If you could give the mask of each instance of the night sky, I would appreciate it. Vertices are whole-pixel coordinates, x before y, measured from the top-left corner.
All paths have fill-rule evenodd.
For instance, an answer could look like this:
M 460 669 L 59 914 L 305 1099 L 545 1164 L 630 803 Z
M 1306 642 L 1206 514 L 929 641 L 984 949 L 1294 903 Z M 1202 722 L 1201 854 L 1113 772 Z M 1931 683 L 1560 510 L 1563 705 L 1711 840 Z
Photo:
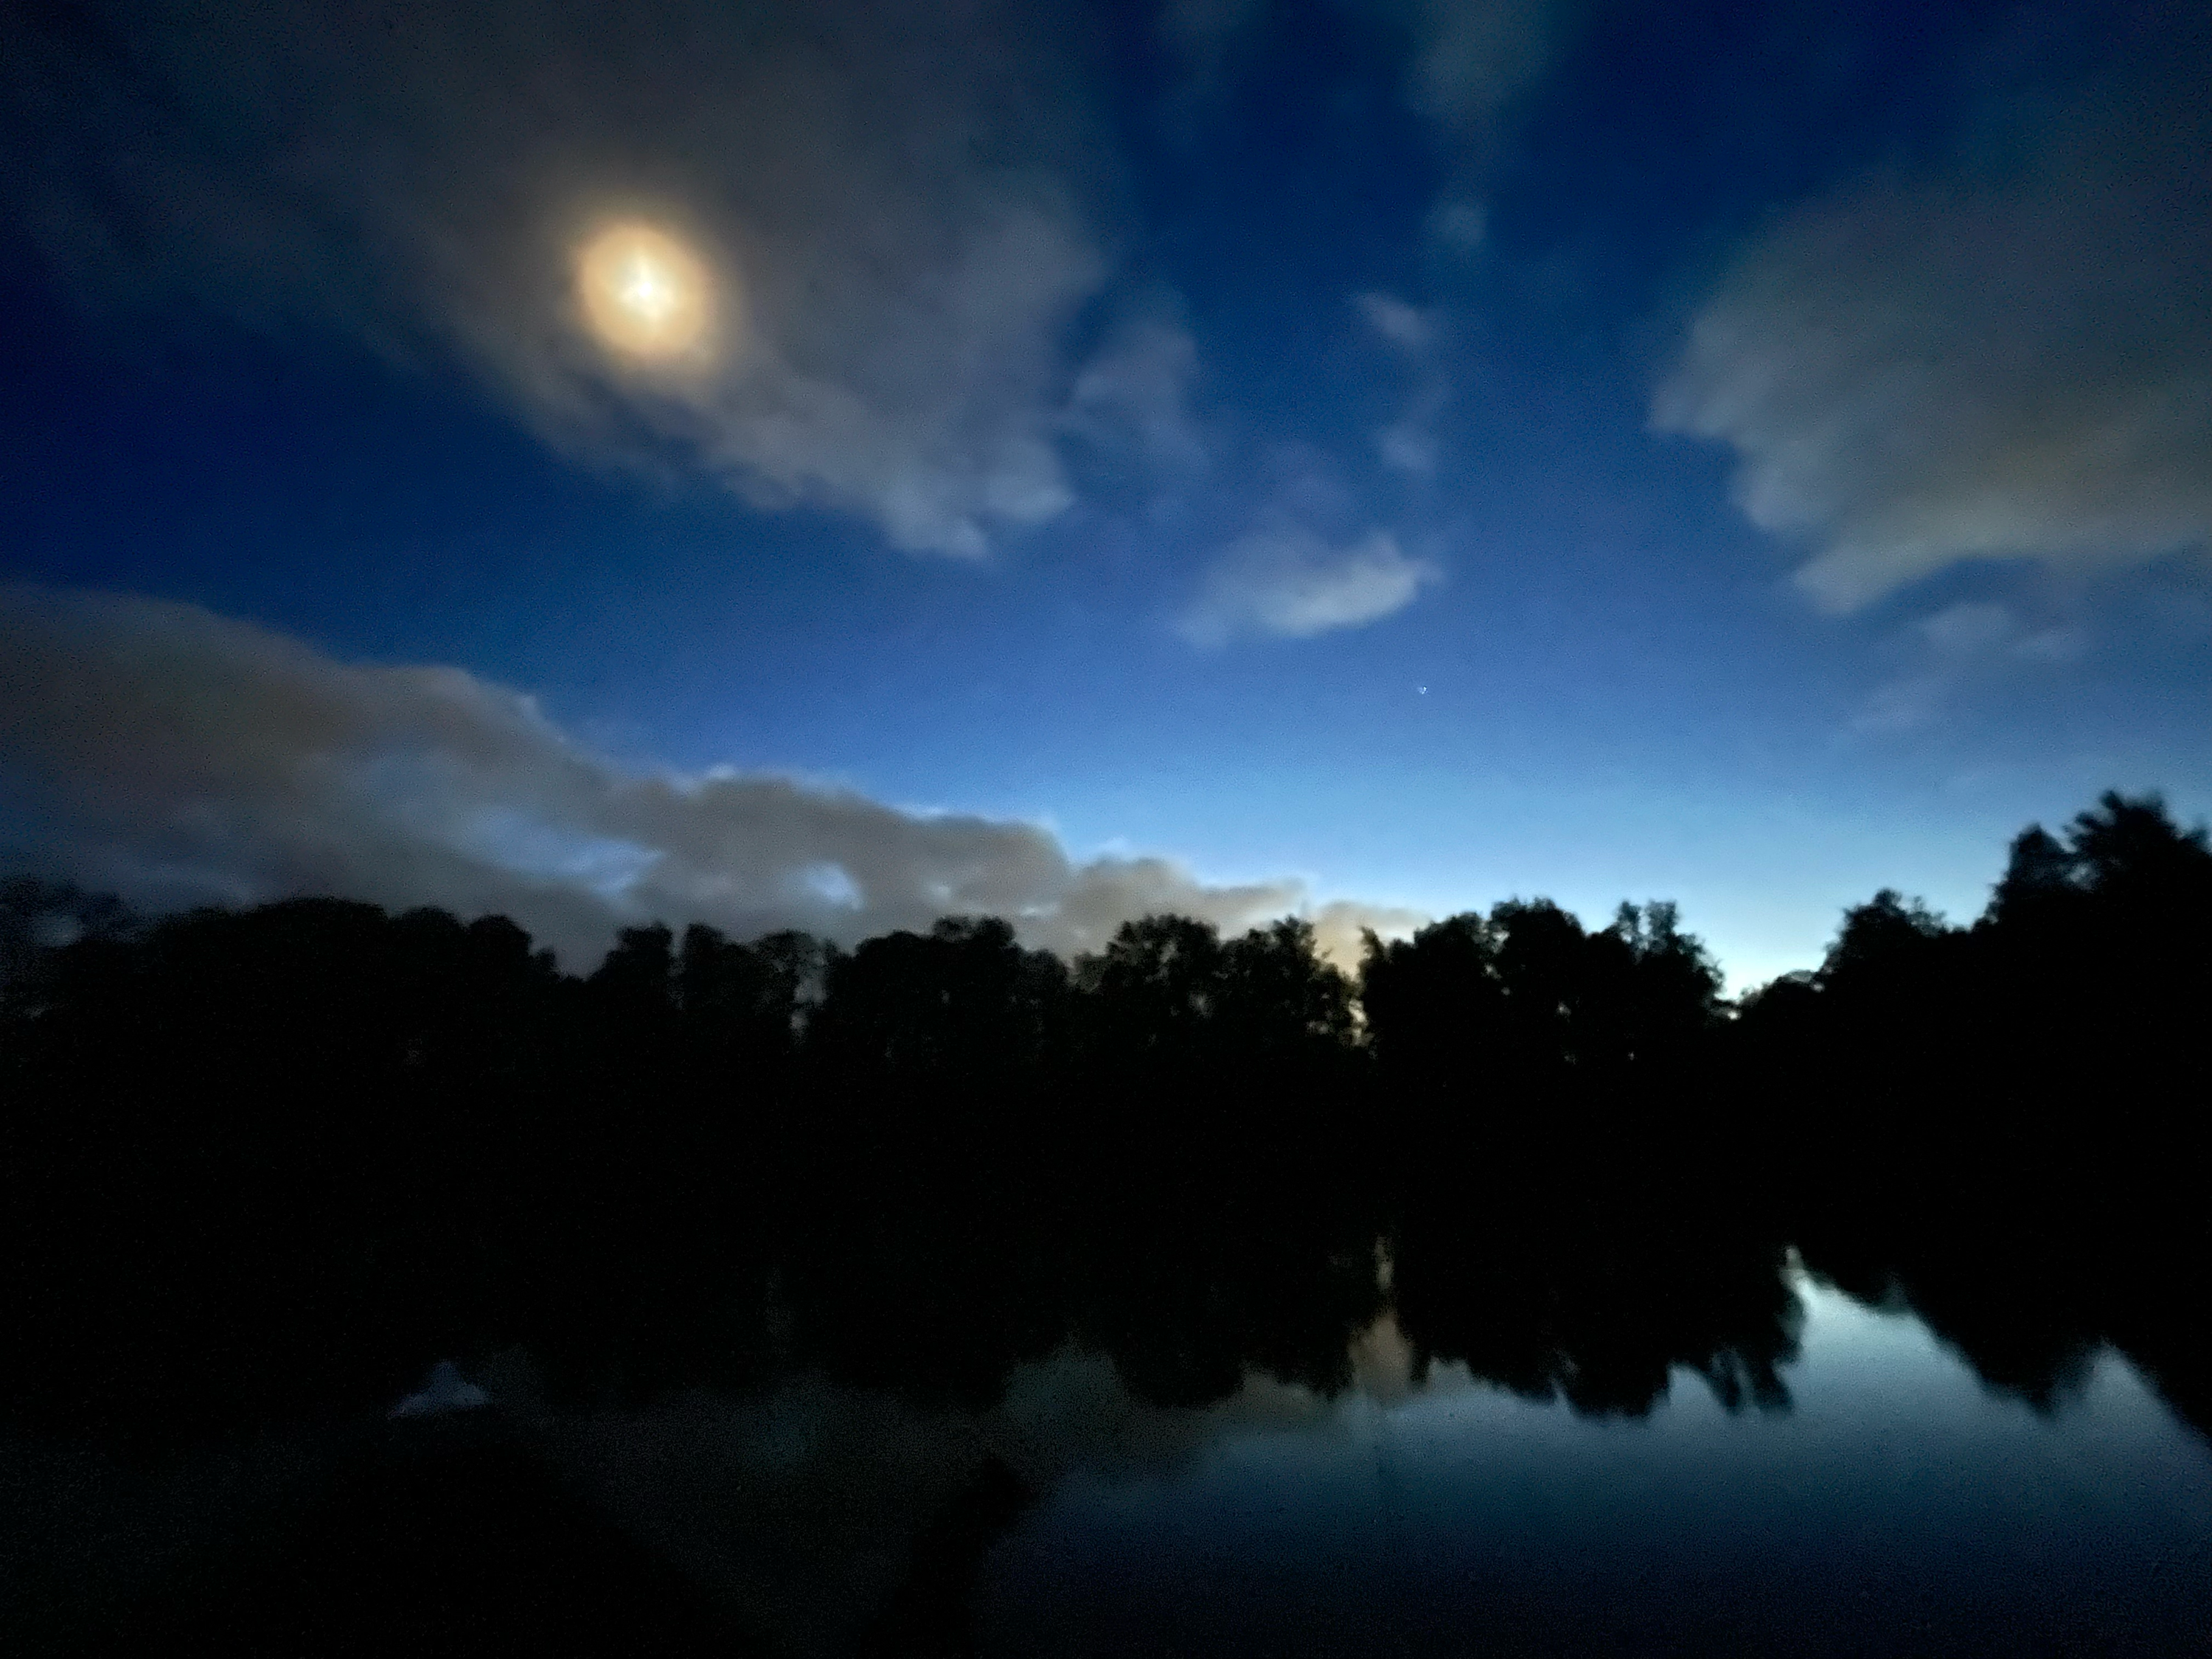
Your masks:
M 2025 822 L 2063 820 L 2108 787 L 2160 790 L 2185 820 L 2212 804 L 2212 24 L 2202 6 L 1169 2 L 1165 6 L 495 4 L 9 7 L 0 26 L 0 867 L 67 876 L 152 907 L 317 892 L 512 914 L 581 966 L 628 921 L 808 927 L 848 939 L 954 911 L 1008 914 L 1032 942 L 1079 950 L 1147 908 L 1186 909 L 1232 927 L 1303 908 L 1329 941 L 1540 893 L 1601 922 L 1619 900 L 1673 897 L 1741 987 L 1817 961 L 1842 907 L 1893 884 L 1971 919 Z

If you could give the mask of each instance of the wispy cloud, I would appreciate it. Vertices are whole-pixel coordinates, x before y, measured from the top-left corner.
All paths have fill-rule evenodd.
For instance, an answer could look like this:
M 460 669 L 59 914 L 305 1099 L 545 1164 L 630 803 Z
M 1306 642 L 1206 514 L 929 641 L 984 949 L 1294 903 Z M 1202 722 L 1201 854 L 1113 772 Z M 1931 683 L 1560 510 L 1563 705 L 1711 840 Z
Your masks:
M 1093 184 L 1113 142 L 1090 114 L 1085 70 L 1035 9 L 994 3 L 936 9 L 852 0 L 804 8 L 732 8 L 702 0 L 392 8 L 363 1 L 149 13 L 95 0 L 83 8 L 10 9 L 0 26 L 0 185 L 18 220 L 88 295 L 179 295 L 269 331 L 336 327 L 415 363 L 459 359 L 548 440 L 592 459 L 704 472 L 763 507 L 813 501 L 867 516 L 900 548 L 969 558 L 1066 508 L 1073 495 L 1057 447 L 1082 365 L 1066 359 L 1069 321 L 1110 289 L 1115 216 Z M 629 216 L 662 225 L 701 254 L 721 292 L 722 349 L 709 367 L 659 374 L 609 361 L 582 327 L 570 280 L 574 246 L 594 224 Z M 1124 373 L 1127 342 L 1111 342 L 1090 384 Z
M 957 913 L 1006 916 L 1031 944 L 1070 952 L 1102 945 L 1123 921 L 1173 909 L 1235 929 L 1310 907 L 1299 879 L 1211 885 L 1170 858 L 1138 855 L 1074 860 L 1048 830 L 1021 822 L 904 811 L 856 793 L 763 774 L 629 772 L 571 738 L 526 697 L 453 668 L 341 664 L 293 640 L 188 605 L 136 598 L 0 587 L 0 866 L 68 876 L 155 908 L 318 893 L 513 916 L 574 963 L 590 963 L 620 926 L 648 919 L 708 921 L 742 934 L 798 926 L 845 941 Z M 1401 926 L 1401 914 L 1338 903 L 1316 914 L 1355 960 L 1358 925 Z
M 1194 645 L 1218 646 L 1245 635 L 1302 639 L 1337 629 L 1366 625 L 1402 610 L 1443 576 L 1436 564 L 1405 555 L 1391 532 L 1378 529 L 1355 544 L 1334 549 L 1308 530 L 1282 529 L 1255 532 L 1231 544 L 1209 573 L 1199 597 L 1178 620 L 1178 630 Z
M 1436 434 L 1418 410 L 1380 429 L 1375 434 L 1376 451 L 1385 465 L 1413 477 L 1426 477 L 1434 474 L 1437 465 L 1439 446 Z
M 1516 106 L 1551 65 L 1585 9 L 1581 0 L 1382 0 L 1376 9 L 1396 19 L 1410 38 L 1412 50 L 1403 86 L 1407 106 L 1431 121 L 1446 143 L 1450 177 L 1430 213 L 1425 228 L 1437 247 L 1462 258 L 1474 254 L 1486 237 L 1487 211 L 1482 197 L 1507 137 Z
M 1190 388 L 1198 369 L 1197 343 L 1168 302 L 1159 302 L 1133 310 L 1109 331 L 1098 349 L 1074 379 L 1064 423 L 1066 430 L 1110 462 L 1148 479 L 1171 480 L 1205 471 L 1210 460 L 1206 440 L 1189 408 Z
M 2088 87 L 2062 108 L 2040 100 L 1985 115 L 1955 161 L 1938 172 L 1880 176 L 1808 207 L 1751 242 L 1692 321 L 1686 352 L 1653 404 L 1657 427 L 1729 442 L 1739 454 L 1735 497 L 1753 523 L 1814 544 L 1796 581 L 1821 607 L 1847 612 L 1963 560 L 2027 558 L 2075 570 L 2117 566 L 2204 545 L 2212 531 L 2212 178 L 2206 35 L 2196 29 L 2139 44 L 2127 77 Z
M 1377 336 L 1415 356 L 1426 351 L 1433 344 L 1437 332 L 1434 315 L 1397 297 L 1378 291 L 1355 295 L 1354 303 Z
M 1355 295 L 1353 303 L 1376 336 L 1417 370 L 1415 388 L 1398 417 L 1374 433 L 1377 457 L 1390 469 L 1422 479 L 1432 476 L 1437 469 L 1440 447 L 1434 422 L 1450 398 L 1450 386 L 1436 360 L 1446 331 L 1447 316 L 1440 308 L 1419 308 L 1400 298 L 1379 291 Z
M 2014 605 L 1985 599 L 1957 602 L 1919 619 L 1905 631 L 1896 646 L 1905 664 L 1870 693 L 1849 724 L 1858 733 L 1894 732 L 1924 726 L 1939 719 L 1948 704 L 1972 684 L 2036 669 L 2046 670 L 2075 661 L 2088 647 L 2088 634 L 2080 623 L 2060 621 L 2029 622 Z
M 1413 0 L 1395 7 L 1414 38 L 1414 52 L 1407 78 L 1407 102 L 1471 144 L 1486 146 L 1495 142 L 1497 126 L 1510 101 L 1548 65 L 1577 8 L 1567 0 Z
M 1431 210 L 1424 226 L 1429 236 L 1439 246 L 1462 258 L 1471 256 L 1480 247 L 1487 234 L 1488 214 L 1480 202 L 1449 195 L 1439 200 Z

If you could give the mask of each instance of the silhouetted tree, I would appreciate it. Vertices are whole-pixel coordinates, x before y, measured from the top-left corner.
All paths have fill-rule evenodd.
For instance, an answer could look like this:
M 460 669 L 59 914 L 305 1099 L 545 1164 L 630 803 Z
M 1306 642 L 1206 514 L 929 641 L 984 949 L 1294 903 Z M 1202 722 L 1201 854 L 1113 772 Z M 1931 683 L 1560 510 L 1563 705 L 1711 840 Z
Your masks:
M 2201 1118 L 2212 1081 L 2196 1030 L 2212 991 L 2212 850 L 2153 799 L 2107 795 L 2058 836 L 2024 831 L 1982 919 L 1959 929 L 1890 889 L 1846 912 L 1823 964 L 1724 1006 L 1713 963 L 1668 903 L 1627 906 L 1596 931 L 1546 900 L 1513 901 L 1367 945 L 1356 989 L 1295 920 L 1227 939 L 1197 919 L 1146 916 L 1071 968 L 992 919 L 953 919 L 842 949 L 796 933 L 740 942 L 707 927 L 629 928 L 588 977 L 567 976 L 511 922 L 314 899 L 135 924 L 111 901 L 34 880 L 0 886 L 0 1287 L 29 1353 L 6 1383 L 15 1411 L 181 1434 L 325 1402 L 387 1401 L 432 1358 L 521 1342 L 556 1389 L 639 1394 L 683 1382 L 746 1380 L 794 1362 L 943 1399 L 988 1400 L 1014 1364 L 1073 1339 L 1105 1351 L 1146 1398 L 1202 1402 L 1255 1367 L 1327 1390 L 1345 1382 L 1346 1342 L 1381 1307 L 1375 1249 L 1388 1246 L 1401 1322 L 1423 1351 L 1594 1411 L 1646 1409 L 1674 1364 L 1701 1370 L 1726 1399 L 1772 1400 L 1794 1335 L 1780 1268 L 1790 1244 L 1857 1294 L 1906 1297 L 1997 1385 L 2047 1402 L 2100 1341 L 2120 1342 L 2199 1422 L 2212 1393 L 2174 1318 L 2207 1285 Z

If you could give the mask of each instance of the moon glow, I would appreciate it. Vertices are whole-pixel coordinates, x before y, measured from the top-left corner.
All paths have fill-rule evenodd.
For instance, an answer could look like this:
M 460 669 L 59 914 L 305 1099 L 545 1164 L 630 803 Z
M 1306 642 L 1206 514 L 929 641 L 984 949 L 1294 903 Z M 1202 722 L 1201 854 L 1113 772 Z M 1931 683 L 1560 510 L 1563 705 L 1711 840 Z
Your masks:
M 702 356 L 711 348 L 716 307 L 713 283 L 703 262 L 686 245 L 650 225 L 624 222 L 601 231 L 581 246 L 577 259 L 578 288 L 586 320 L 602 342 L 620 355 L 641 361 L 666 362 Z

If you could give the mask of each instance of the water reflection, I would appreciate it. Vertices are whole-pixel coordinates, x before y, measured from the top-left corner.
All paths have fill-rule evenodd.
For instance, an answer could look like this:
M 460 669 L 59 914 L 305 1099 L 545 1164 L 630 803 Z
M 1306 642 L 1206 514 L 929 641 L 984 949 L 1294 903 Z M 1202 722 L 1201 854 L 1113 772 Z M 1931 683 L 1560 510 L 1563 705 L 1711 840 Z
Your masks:
M 2200 1638 L 2212 1597 L 2212 1467 L 2125 1363 L 2107 1352 L 2088 1364 L 2069 1408 L 2051 1419 L 1988 1389 L 1915 1319 L 1870 1311 L 1832 1288 L 1798 1279 L 1790 1288 L 1802 1310 L 1786 1413 L 1732 1413 L 1729 1389 L 1674 1387 L 1634 1417 L 1585 1414 L 1486 1384 L 1455 1361 L 1431 1365 L 1425 1383 L 1396 1398 L 1356 1390 L 1296 1425 L 1222 1423 L 1218 1433 L 1171 1472 L 1083 1469 L 1010 1534 L 986 1574 L 981 1646 L 988 1653 L 1442 1654 L 1470 1651 L 1583 1653 L 2179 1651 Z
M 1060 1188 L 1078 1202 L 1030 1207 L 1003 1178 L 853 1166 L 706 1278 L 612 1325 L 588 1306 L 536 1340 L 458 1346 L 446 1394 L 487 1393 L 489 1410 L 389 1415 L 422 1390 L 420 1370 L 352 1406 L 285 1411 L 265 1377 L 248 1433 L 145 1441 L 21 1418 L 5 1445 L 9 1508 L 42 1519 L 7 1563 L 6 1614 L 19 1648 L 118 1653 L 186 1641 L 246 1650 L 435 1651 L 440 1630 L 516 1632 L 547 1652 L 613 1652 L 649 1629 L 656 1650 L 777 1654 L 1466 1653 L 1499 1652 L 2172 1652 L 2212 1616 L 2212 1459 L 2197 1349 L 2202 1254 L 2173 1248 L 2174 1212 L 2126 1226 L 2010 1188 L 1960 1189 L 1940 1208 L 1871 1181 L 1767 1203 L 1741 1167 L 1618 1159 L 1540 1182 L 1411 1182 L 1384 1207 L 1348 1182 L 1215 1175 L 1204 1201 L 1161 1174 Z
M 228 1494 L 211 1554 L 176 1548 L 111 1650 L 91 1619 L 77 1627 L 101 1651 L 178 1638 L 349 1651 L 435 1650 L 444 1625 L 565 1652 L 611 1651 L 647 1629 L 659 1650 L 780 1654 L 1449 1654 L 1480 1652 L 2179 1652 L 2212 1613 L 2212 1454 L 2118 1351 L 2045 1340 L 2057 1368 L 2021 1383 L 2015 1349 L 1978 1361 L 1911 1310 L 1895 1278 L 1871 1304 L 1808 1273 L 1797 1255 L 1654 1251 L 1603 1273 L 1587 1257 L 1534 1282 L 1484 1271 L 1431 1281 L 1419 1249 L 1369 1260 L 1382 1305 L 1317 1381 L 1249 1364 L 1214 1398 L 1178 1401 L 1148 1385 L 1160 1368 L 1073 1341 L 1011 1366 L 988 1403 L 856 1383 L 812 1361 L 759 1388 L 690 1388 L 635 1406 L 568 1402 L 531 1356 L 511 1350 L 471 1367 L 491 1409 L 337 1426 L 163 1473 L 18 1444 L 15 1497 L 38 1503 L 36 1452 L 77 1504 L 111 1486 L 110 1531 L 46 1540 L 129 1590 L 128 1534 L 149 1513 L 210 1516 L 211 1492 Z M 240 1500 L 252 1461 L 284 1473 Z M 17 1592 L 41 1567 L 36 1546 L 14 1561 Z

